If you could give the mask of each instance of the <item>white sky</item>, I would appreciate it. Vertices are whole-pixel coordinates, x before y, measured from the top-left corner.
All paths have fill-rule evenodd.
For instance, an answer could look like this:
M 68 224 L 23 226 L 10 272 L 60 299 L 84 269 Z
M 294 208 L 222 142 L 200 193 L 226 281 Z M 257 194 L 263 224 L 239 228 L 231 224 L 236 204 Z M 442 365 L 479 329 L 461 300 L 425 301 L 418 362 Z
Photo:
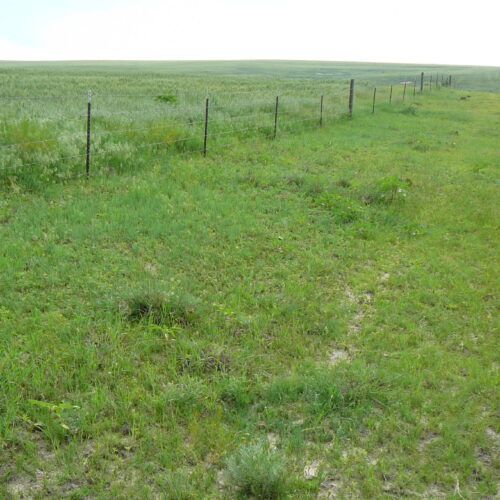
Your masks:
M 500 66 L 500 0 L 344 0 L 144 0 L 140 1 L 96 0 L 0 0 L 0 60 L 135 59 L 169 60 L 194 59 L 297 59 L 493 65 Z

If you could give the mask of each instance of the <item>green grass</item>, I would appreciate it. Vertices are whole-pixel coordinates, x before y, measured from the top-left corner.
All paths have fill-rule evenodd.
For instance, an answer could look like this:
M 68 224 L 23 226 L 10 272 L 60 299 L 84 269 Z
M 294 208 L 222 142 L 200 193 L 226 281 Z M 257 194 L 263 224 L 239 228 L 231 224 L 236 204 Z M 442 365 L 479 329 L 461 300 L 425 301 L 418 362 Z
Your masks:
M 445 89 L 408 102 L 380 103 L 374 116 L 362 88 L 353 120 L 330 116 L 322 129 L 315 125 L 281 131 L 276 142 L 256 133 L 231 139 L 231 148 L 215 143 L 206 160 L 197 153 L 136 150 L 145 137 L 114 136 L 114 161 L 96 158 L 90 180 L 73 178 L 82 166 L 51 160 L 60 148 L 24 153 L 46 163 L 31 172 L 2 175 L 0 214 L 0 498 L 23 496 L 217 498 L 254 495 L 259 498 L 316 498 L 319 493 L 365 498 L 400 496 L 487 498 L 498 494 L 498 351 L 497 320 L 499 94 Z M 20 123 L 15 130 L 3 128 L 0 143 L 21 136 L 37 138 L 48 131 L 36 103 L 2 112 L 4 123 Z M 85 84 L 105 87 L 108 76 L 115 93 L 113 72 L 133 88 L 143 75 L 126 65 L 102 65 L 102 81 L 96 64 Z M 40 70 L 35 66 L 7 67 L 14 92 L 32 92 L 27 76 Z M 83 65 L 42 76 L 68 93 L 68 82 Z M 296 89 L 293 77 L 279 82 L 297 98 L 315 87 L 304 78 Z M 136 118 L 148 127 L 156 106 L 173 104 L 152 100 Z M 230 78 L 210 75 L 211 85 L 233 92 L 237 74 Z M 240 80 L 264 88 L 268 80 L 257 72 Z M 45 110 L 55 121 L 66 105 L 57 101 Z M 68 153 L 79 148 L 80 142 L 62 142 Z M 186 87 L 199 76 L 185 74 Z M 232 110 L 247 105 L 235 97 Z M 64 133 L 84 131 L 68 125 Z M 301 101 L 297 116 L 310 104 Z M 168 88 L 154 95 L 171 95 Z

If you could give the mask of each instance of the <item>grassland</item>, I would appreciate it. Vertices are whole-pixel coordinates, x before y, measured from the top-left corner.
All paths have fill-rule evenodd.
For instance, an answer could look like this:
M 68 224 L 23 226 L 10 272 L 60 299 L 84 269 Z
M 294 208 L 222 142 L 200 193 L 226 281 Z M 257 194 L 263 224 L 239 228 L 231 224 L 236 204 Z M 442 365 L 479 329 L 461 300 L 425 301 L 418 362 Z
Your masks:
M 490 92 L 443 89 L 401 102 L 401 91 L 389 106 L 386 67 L 371 70 L 381 91 L 375 116 L 371 114 L 371 81 L 360 82 L 353 120 L 344 118 L 347 81 L 314 77 L 308 64 L 289 65 L 277 79 L 265 76 L 267 65 L 244 66 L 245 74 L 206 64 L 206 74 L 154 66 L 106 65 L 1 65 L 3 95 L 57 94 L 68 97 L 3 104 L 0 143 L 31 141 L 53 134 L 55 146 L 2 153 L 0 217 L 0 497 L 234 498 L 403 497 L 489 498 L 498 494 L 498 278 L 498 191 L 500 96 Z M 231 116 L 262 105 L 255 121 L 265 119 L 277 90 L 289 97 L 289 127 L 284 122 L 276 141 L 268 140 L 273 120 L 261 133 L 232 131 L 229 139 L 213 140 L 206 160 L 198 152 L 199 142 L 171 152 L 171 134 L 184 134 L 186 118 L 194 122 L 208 88 L 220 104 L 220 133 L 232 126 Z M 79 121 L 88 87 L 96 91 L 96 151 L 91 178 L 75 178 L 83 162 L 59 162 L 59 155 L 81 154 L 84 120 Z M 317 125 L 317 96 L 332 95 L 323 128 Z M 175 95 L 181 105 L 157 109 L 158 95 Z M 483 72 L 469 69 L 470 86 L 484 89 Z M 168 147 L 140 149 L 141 144 L 159 139 Z M 18 165 L 20 160 L 37 162 L 37 167 L 23 173 Z M 168 117 L 168 128 L 155 139 L 154 129 Z M 142 126 L 146 132 L 120 133 L 116 129 Z M 310 112 L 311 122 L 291 124 Z M 200 127 L 187 130 L 198 142 Z M 112 111 L 134 113 L 123 118 Z M 127 97 L 114 98 L 120 88 Z

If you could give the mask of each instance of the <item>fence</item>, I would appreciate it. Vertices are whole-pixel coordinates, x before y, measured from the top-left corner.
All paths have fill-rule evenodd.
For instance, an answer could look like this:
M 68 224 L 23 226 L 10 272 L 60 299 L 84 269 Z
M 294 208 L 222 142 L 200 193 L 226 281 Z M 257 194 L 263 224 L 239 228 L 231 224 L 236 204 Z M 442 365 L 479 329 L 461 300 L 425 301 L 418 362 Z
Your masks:
M 181 103 L 178 95 L 96 94 L 89 92 L 84 102 L 81 95 L 47 96 L 0 96 L 1 110 L 10 111 L 9 119 L 0 130 L 0 174 L 23 175 L 28 168 L 40 166 L 64 177 L 70 171 L 79 175 L 91 176 L 98 158 L 112 166 L 129 159 L 139 151 L 164 149 L 179 154 L 201 154 L 206 157 L 212 147 L 223 148 L 251 135 L 261 135 L 275 141 L 281 134 L 316 127 L 323 127 L 325 123 L 343 116 L 352 119 L 356 112 L 369 111 L 362 106 L 370 101 L 369 109 L 373 115 L 379 102 L 391 104 L 398 100 L 402 102 L 408 99 L 408 87 L 413 87 L 413 96 L 452 85 L 452 77 L 435 74 L 427 77 L 421 72 L 418 77 L 380 88 L 374 87 L 372 93 L 366 84 L 358 90 L 353 78 L 346 89 L 340 85 L 335 93 L 316 95 L 289 95 L 282 93 L 274 96 L 248 91 L 209 95 L 202 99 L 200 95 L 183 94 Z M 66 117 L 65 110 L 79 105 L 84 113 Z M 56 103 L 64 103 L 62 115 L 47 112 Z M 134 104 L 137 110 L 128 109 L 121 104 L 122 98 Z M 34 108 L 43 114 L 35 121 L 32 116 Z

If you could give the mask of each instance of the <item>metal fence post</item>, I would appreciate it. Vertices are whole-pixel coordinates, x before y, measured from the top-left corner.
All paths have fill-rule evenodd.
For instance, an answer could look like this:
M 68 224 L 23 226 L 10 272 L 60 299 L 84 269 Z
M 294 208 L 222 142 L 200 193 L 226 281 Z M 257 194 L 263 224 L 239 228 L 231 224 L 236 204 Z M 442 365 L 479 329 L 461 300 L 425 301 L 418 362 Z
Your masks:
M 209 99 L 207 96 L 205 104 L 205 118 L 204 139 L 204 143 L 203 154 L 205 158 L 207 154 L 208 129 L 209 115 Z
M 420 89 L 420 93 L 422 93 L 424 88 L 424 72 L 421 72 L 421 76 Z
M 87 112 L 87 120 L 86 143 L 86 177 L 88 178 L 90 174 L 91 148 L 91 107 L 92 93 L 89 89 L 88 93 Z
M 274 131 L 273 139 L 276 139 L 277 135 L 278 120 L 279 104 L 279 96 L 276 96 L 275 111 Z
M 354 86 L 355 82 L 354 79 L 351 79 L 350 82 L 349 101 L 349 117 L 352 118 L 353 112 L 354 91 Z
M 391 84 L 390 89 L 389 103 L 392 103 L 392 97 L 393 87 Z
M 416 93 L 416 87 L 417 79 L 416 77 L 414 81 L 413 92 L 413 97 L 415 97 Z
M 373 94 L 373 96 L 372 115 L 375 111 L 376 94 L 376 92 L 377 90 L 375 86 Z
M 324 126 L 323 125 L 323 105 L 324 97 L 325 96 L 321 95 L 320 102 L 320 127 Z
M 403 95 L 403 101 L 405 101 L 406 90 L 407 86 L 407 82 L 405 80 L 404 84 Z

